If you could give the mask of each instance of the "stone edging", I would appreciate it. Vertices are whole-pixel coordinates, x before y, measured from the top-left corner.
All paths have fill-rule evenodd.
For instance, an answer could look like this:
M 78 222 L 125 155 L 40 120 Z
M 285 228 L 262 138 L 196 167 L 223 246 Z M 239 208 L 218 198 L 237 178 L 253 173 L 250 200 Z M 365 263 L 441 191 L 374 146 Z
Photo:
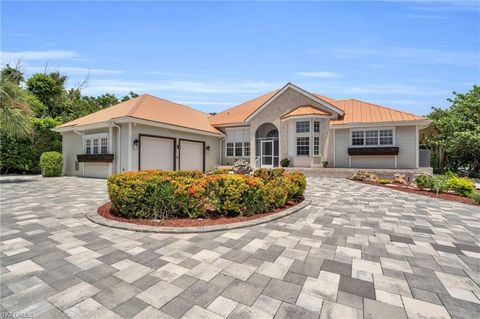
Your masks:
M 160 226 L 140 225 L 132 223 L 121 222 L 114 220 L 108 219 L 98 214 L 96 210 L 84 212 L 87 219 L 97 224 L 109 227 L 126 230 L 143 232 L 162 233 L 174 233 L 178 234 L 185 233 L 201 233 L 218 231 L 229 230 L 253 226 L 273 221 L 292 214 L 304 208 L 311 203 L 311 199 L 304 199 L 303 201 L 294 206 L 284 210 L 278 213 L 243 222 L 239 222 L 235 223 L 205 226 L 185 227 L 168 227 Z

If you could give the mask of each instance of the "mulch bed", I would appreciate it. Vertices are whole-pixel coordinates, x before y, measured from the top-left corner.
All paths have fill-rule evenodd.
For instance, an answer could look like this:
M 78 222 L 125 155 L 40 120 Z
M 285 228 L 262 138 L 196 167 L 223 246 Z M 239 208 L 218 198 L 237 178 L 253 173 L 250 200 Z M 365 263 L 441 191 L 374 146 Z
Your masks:
M 132 223 L 132 224 L 153 226 L 176 227 L 185 227 L 206 226 L 228 224 L 242 222 L 251 220 L 275 214 L 292 207 L 298 204 L 305 199 L 302 197 L 295 201 L 289 201 L 284 206 L 269 212 L 250 216 L 243 216 L 229 217 L 217 215 L 213 212 L 206 218 L 191 219 L 187 218 L 157 220 L 145 219 L 134 219 L 117 216 L 111 212 L 111 203 L 108 202 L 99 207 L 97 211 L 99 215 L 105 218 L 121 222 Z
M 473 205 L 477 206 L 476 205 L 472 198 L 465 197 L 455 194 L 447 193 L 443 193 L 437 194 L 433 192 L 425 191 L 417 189 L 409 188 L 411 187 L 401 185 L 393 186 L 378 183 L 362 181 L 354 180 L 354 181 L 365 184 L 391 189 L 409 193 L 431 197 L 445 200 L 457 202 L 465 204 Z

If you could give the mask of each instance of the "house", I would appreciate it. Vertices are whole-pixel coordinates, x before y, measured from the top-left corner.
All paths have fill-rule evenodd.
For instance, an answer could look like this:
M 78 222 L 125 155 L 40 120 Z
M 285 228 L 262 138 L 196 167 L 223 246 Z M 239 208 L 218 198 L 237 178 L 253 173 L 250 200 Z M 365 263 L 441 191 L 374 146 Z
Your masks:
M 281 159 L 289 158 L 293 167 L 321 167 L 323 162 L 328 161 L 331 167 L 344 168 L 369 168 L 414 169 L 419 167 L 419 130 L 426 127 L 429 122 L 426 118 L 354 99 L 336 100 L 310 92 L 290 83 L 281 88 L 214 115 L 210 115 L 180 104 L 155 97 L 147 94 L 113 106 L 64 124 L 54 129 L 63 135 L 64 174 L 93 177 L 106 177 L 117 172 L 148 169 L 180 170 L 195 169 L 206 171 L 212 170 L 218 165 L 230 165 L 239 159 L 246 159 L 254 167 L 278 167 Z

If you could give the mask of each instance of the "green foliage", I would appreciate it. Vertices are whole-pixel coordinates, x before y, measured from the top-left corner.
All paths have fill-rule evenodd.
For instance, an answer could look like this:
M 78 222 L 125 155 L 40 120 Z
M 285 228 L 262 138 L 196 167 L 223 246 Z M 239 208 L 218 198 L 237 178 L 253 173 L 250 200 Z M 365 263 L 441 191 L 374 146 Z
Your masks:
M 415 178 L 415 182 L 418 187 L 422 190 L 427 189 L 433 189 L 434 184 L 434 180 L 433 176 L 427 175 L 420 175 L 416 177 Z
M 256 168 L 253 174 L 255 177 L 259 177 L 263 179 L 268 180 L 274 178 L 283 176 L 285 172 L 285 169 L 281 168 L 268 169 L 266 168 L 258 168 L 257 170 Z
M 454 191 L 463 196 L 468 196 L 468 195 L 476 190 L 475 185 L 472 180 L 469 179 L 465 177 L 451 176 L 448 180 L 448 188 Z
M 290 160 L 287 158 L 285 158 L 281 160 L 280 163 L 281 167 L 288 167 L 290 164 Z
M 42 175 L 45 177 L 56 177 L 62 175 L 63 165 L 63 157 L 61 153 L 57 152 L 46 152 L 41 155 L 40 160 L 40 164 L 42 171 Z
M 379 178 L 381 179 L 378 179 L 378 183 L 383 184 L 388 184 L 392 183 L 392 181 L 388 179 Z
M 31 94 L 37 97 L 40 102 L 46 106 L 46 114 L 41 114 L 44 116 L 48 116 L 55 117 L 64 115 L 64 105 L 63 101 L 65 89 L 64 87 L 67 77 L 62 75 L 58 72 L 53 72 L 49 74 L 43 73 L 37 73 L 31 76 L 26 82 L 26 88 Z
M 442 193 L 449 188 L 449 177 L 445 175 L 441 175 L 439 176 L 434 176 L 433 179 L 433 184 L 431 189 L 438 194 L 441 193 Z
M 30 136 L 32 129 L 31 122 L 28 116 L 31 114 L 31 110 L 27 100 L 27 94 L 16 84 L 7 80 L 7 79 L 3 77 L 3 72 L 0 81 L 0 132 L 12 138 L 24 138 Z
M 249 216 L 277 208 L 286 204 L 287 199 L 295 200 L 305 192 L 306 182 L 305 176 L 298 172 L 287 173 L 277 176 L 279 169 L 272 173 L 263 173 L 269 179 L 235 174 L 204 175 L 196 171 L 172 171 L 149 170 L 145 171 L 129 172 L 112 175 L 108 180 L 107 184 L 113 212 L 124 217 L 158 219 L 180 217 L 198 218 L 206 215 L 208 207 L 214 207 L 218 214 L 226 216 Z
M 24 77 L 23 74 L 20 70 L 21 66 L 18 62 L 17 64 L 14 68 L 8 64 L 7 63 L 1 71 L 1 78 L 14 84 L 18 86 L 22 82 L 24 81 Z
M 472 89 L 464 94 L 453 92 L 454 99 L 447 99 L 452 105 L 447 109 L 433 108 L 433 111 L 427 116 L 433 121 L 421 134 L 421 143 L 427 145 L 432 151 L 432 166 L 438 172 L 442 173 L 445 169 L 453 171 L 457 171 L 461 168 L 466 170 L 469 176 L 480 176 L 480 86 L 474 85 Z
M 472 200 L 476 203 L 474 204 L 480 205 L 480 192 L 478 191 L 473 191 L 467 196 L 472 199 L 474 199 Z
M 209 175 L 216 175 L 229 174 L 230 172 L 230 170 L 225 168 L 221 168 L 223 169 L 215 169 L 212 171 L 207 174 Z

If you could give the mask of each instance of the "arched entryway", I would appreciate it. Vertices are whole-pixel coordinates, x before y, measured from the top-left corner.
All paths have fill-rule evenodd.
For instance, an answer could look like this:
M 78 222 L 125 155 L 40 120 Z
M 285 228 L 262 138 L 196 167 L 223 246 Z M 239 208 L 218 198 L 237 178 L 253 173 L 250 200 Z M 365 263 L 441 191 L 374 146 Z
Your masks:
M 279 133 L 277 128 L 274 124 L 270 123 L 264 123 L 258 127 L 255 134 L 256 140 L 255 146 L 256 150 L 255 166 L 258 167 L 270 168 L 279 166 Z

